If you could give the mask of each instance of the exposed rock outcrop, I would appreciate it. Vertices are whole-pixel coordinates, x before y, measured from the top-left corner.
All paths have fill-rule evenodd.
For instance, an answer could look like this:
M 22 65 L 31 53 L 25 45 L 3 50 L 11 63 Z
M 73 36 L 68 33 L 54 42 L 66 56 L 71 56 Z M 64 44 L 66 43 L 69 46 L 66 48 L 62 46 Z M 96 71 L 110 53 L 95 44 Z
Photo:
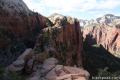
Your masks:
M 50 58 L 46 60 L 45 60 L 43 64 L 44 65 L 38 65 L 42 67 L 39 67 L 39 70 L 38 70 L 32 74 L 33 75 L 26 80 L 67 80 L 65 79 L 70 80 L 88 80 L 89 76 L 89 73 L 81 68 L 80 70 L 80 68 L 65 66 L 61 65 L 57 65 L 58 63 L 58 61 L 54 58 Z
M 12 64 L 6 69 L 9 71 L 21 71 L 24 73 L 30 74 L 32 75 L 28 77 L 27 80 L 42 80 L 40 79 L 49 80 L 67 80 L 65 79 L 74 80 L 88 80 L 89 76 L 89 73 L 85 70 L 83 68 L 84 52 L 83 48 L 82 35 L 78 20 L 73 18 L 69 17 L 54 15 L 53 20 L 50 19 L 53 24 L 54 25 L 43 29 L 42 29 L 38 37 L 35 45 L 33 49 L 28 49 Z M 51 57 L 56 57 L 54 58 L 49 58 Z M 72 67 L 72 66 L 76 66 L 77 67 Z M 61 64 L 63 65 L 60 65 Z M 80 68 L 77 68 L 78 67 Z
M 49 18 L 49 19 L 37 13 L 30 11 L 27 7 L 22 0 L 16 0 L 18 1 L 12 0 L 1 0 L 0 3 L 0 11 L 1 9 L 0 16 L 0 33 L 2 33 L 0 37 L 0 48 L 4 49 L 0 51 L 3 52 L 2 56 L 6 53 L 9 55 L 10 52 L 11 54 L 10 59 L 15 58 L 11 60 L 15 61 L 11 65 L 7 67 L 7 71 L 17 72 L 21 72 L 29 74 L 33 74 L 27 79 L 30 80 L 41 80 L 42 78 L 46 80 L 67 80 L 65 79 L 74 80 L 88 80 L 89 74 L 88 72 L 83 69 L 84 53 L 83 46 L 81 28 L 80 30 L 79 22 L 77 19 L 56 14 L 50 17 Z M 23 47 L 24 44 L 25 46 L 21 52 L 27 47 L 31 47 L 34 49 L 26 49 L 26 50 L 21 56 L 17 58 L 21 53 L 18 51 Z M 22 42 L 23 45 L 20 44 L 20 46 L 16 47 L 16 43 L 20 43 L 18 42 Z M 12 56 L 14 52 L 16 56 L 12 57 Z M 7 49 L 7 52 L 3 51 L 5 49 Z M 36 44 L 34 46 L 34 44 L 36 40 Z M 69 67 L 71 66 L 77 66 L 75 67 Z M 0 62 L 4 59 L 2 58 Z M 55 57 L 56 58 L 51 58 L 51 57 Z M 19 53 L 19 55 L 15 53 Z M 17 59 L 16 60 L 16 61 L 13 60 Z M 67 66 L 62 66 L 65 65 Z
M 83 29 L 83 36 L 86 40 L 86 36 L 87 38 L 90 37 L 86 35 L 91 35 L 94 40 L 95 40 L 96 44 L 101 44 L 105 49 L 109 51 L 114 55 L 118 57 L 120 57 L 120 40 L 119 42 L 120 38 L 120 29 L 116 27 L 113 26 L 113 27 L 105 25 L 96 25 L 98 26 L 91 27 L 87 27 Z
M 48 19 L 42 16 L 37 13 L 34 13 L 30 16 L 15 16 L 17 15 L 10 16 L 6 16 L 0 15 L 0 20 L 1 18 L 0 22 L 0 26 L 1 24 L 0 28 L 4 29 L 6 32 L 11 32 L 12 35 L 10 35 L 14 37 L 12 38 L 17 38 L 23 40 L 25 43 L 26 44 L 31 41 L 32 42 L 36 41 L 34 40 L 40 31 L 42 29 L 46 27 L 47 27 L 47 21 Z M 3 47 L 7 45 L 5 45 L 0 45 L 0 47 Z M 4 42 L 6 41 L 2 41 L 0 42 Z
M 28 54 L 29 56 L 32 51 L 32 49 L 27 49 L 22 53 L 23 54 L 19 56 L 16 61 L 15 61 L 10 65 L 7 67 L 7 70 L 12 71 L 20 71 L 24 68 L 25 62 L 25 60 L 24 60 Z
M 24 14 L 25 15 L 29 15 L 30 13 L 31 12 L 23 1 L 24 0 L 1 0 L 0 3 L 0 11 L 1 9 L 0 15 L 4 15 L 2 14 L 7 15 L 7 14 L 10 15 L 19 15 Z
M 48 18 L 53 22 L 54 26 L 53 27 L 45 28 L 43 31 L 45 35 L 40 35 L 37 41 L 36 46 L 35 48 L 39 48 L 42 45 L 46 45 L 42 48 L 45 49 L 47 46 L 47 49 L 50 49 L 50 54 L 53 53 L 55 54 L 53 54 L 56 58 L 57 56 L 57 59 L 61 60 L 61 62 L 65 63 L 63 64 L 74 66 L 72 65 L 81 66 L 83 65 L 84 53 L 83 47 L 82 36 L 81 30 L 79 25 L 79 21 L 76 19 L 70 17 L 66 17 L 61 15 L 56 14 L 51 17 Z M 46 43 L 45 41 L 47 39 Z M 45 39 L 43 38 L 47 38 Z
M 35 68 L 34 69 L 34 71 L 30 74 L 31 75 L 27 77 L 26 80 L 67 80 L 65 79 L 74 80 L 88 80 L 90 75 L 87 71 L 82 68 L 72 67 L 60 65 L 58 64 L 59 62 L 57 59 L 53 58 L 49 58 L 45 60 L 44 59 L 43 63 L 37 63 L 35 64 L 29 60 L 30 62 L 29 65 L 26 65 L 30 68 L 31 67 Z M 25 63 L 25 57 L 29 55 L 30 55 L 31 51 L 31 49 L 27 49 L 16 61 L 7 68 L 7 71 L 18 72 L 19 70 L 19 72 L 24 70 L 24 67 L 26 67 L 24 61 Z M 34 66 L 32 65 L 30 65 L 30 64 L 34 64 Z
M 50 21 L 49 20 L 43 16 L 37 13 L 30 11 L 26 5 L 22 0 L 16 0 L 18 1 L 12 0 L 1 0 L 0 3 L 0 29 L 4 29 L 4 31 L 12 33 L 11 34 L 12 38 L 16 39 L 20 38 L 19 39 L 24 41 L 25 43 L 25 44 L 29 45 L 30 43 L 27 44 L 27 42 L 33 42 L 36 40 L 34 40 L 40 31 L 42 29 L 48 26 L 47 24 L 49 23 L 46 23 Z M 2 42 L 1 40 L 0 43 L 1 41 L 3 45 L 0 45 L 0 47 L 4 47 L 9 45 L 6 43 L 9 43 L 5 40 L 4 42 L 1 37 Z M 2 34 L 6 36 L 4 33 Z
M 37 13 L 30 11 L 24 2 L 22 1 L 24 0 L 0 0 L 0 54 L 0 64 L 5 66 L 8 65 L 18 57 L 21 53 L 22 52 L 27 48 L 33 48 L 37 37 L 41 30 L 42 29 L 46 27 L 50 26 L 50 22 L 49 19 Z

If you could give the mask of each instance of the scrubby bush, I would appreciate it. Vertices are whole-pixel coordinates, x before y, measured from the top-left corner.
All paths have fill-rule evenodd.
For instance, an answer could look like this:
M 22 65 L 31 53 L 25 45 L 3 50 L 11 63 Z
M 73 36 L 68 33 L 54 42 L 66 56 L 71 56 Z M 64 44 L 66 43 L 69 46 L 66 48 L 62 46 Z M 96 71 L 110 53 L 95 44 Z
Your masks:
M 89 42 L 85 41 L 84 42 L 84 47 L 86 60 L 85 62 L 85 66 L 86 70 L 88 70 L 90 72 L 91 76 L 91 78 L 98 77 L 119 77 L 120 73 L 120 59 L 114 56 L 109 52 L 101 45 L 94 43 L 96 44 L 89 44 Z M 105 80 L 103 79 L 97 79 L 98 80 Z M 105 79 L 106 80 L 113 80 L 111 79 Z M 114 80 L 120 80 L 118 79 L 113 79 Z M 92 80 L 96 80 L 96 79 L 92 79 Z
M 20 73 L 14 72 L 5 72 L 5 69 L 4 68 L 0 68 L 0 80 L 25 80 L 25 76 L 21 75 Z
M 99 48 L 101 46 L 99 44 L 95 44 L 91 46 L 94 47 Z
M 23 76 L 19 73 L 15 72 L 10 72 L 4 71 L 6 70 L 2 67 L 0 67 L 0 80 L 25 80 L 25 76 Z
M 108 67 L 107 67 L 103 69 L 98 69 L 98 71 L 97 75 L 94 76 L 101 77 L 108 77 L 112 78 L 113 76 L 113 78 L 118 77 L 120 76 L 120 71 L 112 72 L 111 73 L 108 69 Z
M 4 68 L 0 66 L 0 79 L 2 79 L 3 78 Z
M 4 73 L 7 75 L 4 76 L 4 80 L 25 80 L 25 77 L 20 74 L 21 73 L 13 72 Z
M 12 64 L 12 60 L 13 61 L 24 51 L 26 47 L 23 42 L 18 39 L 14 36 L 12 32 L 8 31 L 4 28 L 0 26 L 0 45 L 1 43 L 0 48 L 0 64 L 6 66 L 10 64 L 11 62 Z

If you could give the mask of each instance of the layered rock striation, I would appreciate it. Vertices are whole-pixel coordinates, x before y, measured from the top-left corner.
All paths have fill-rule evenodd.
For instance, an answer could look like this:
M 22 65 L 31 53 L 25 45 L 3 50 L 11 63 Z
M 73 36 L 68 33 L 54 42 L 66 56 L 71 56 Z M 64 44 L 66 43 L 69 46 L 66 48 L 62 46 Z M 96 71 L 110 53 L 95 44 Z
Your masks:
M 48 45 L 43 47 L 44 51 L 46 47 L 48 48 L 46 49 L 52 50 L 48 52 L 51 52 L 49 53 L 54 52 L 54 55 L 64 63 L 67 65 L 72 65 L 81 66 L 83 65 L 84 57 L 83 43 L 82 39 L 82 35 L 78 20 L 70 17 L 66 17 L 58 14 L 53 15 L 55 16 L 49 17 L 49 18 L 53 24 L 53 26 L 48 28 L 43 29 L 43 31 L 45 35 L 40 36 L 37 41 L 36 45 L 39 45 L 35 47 L 37 48 L 38 47 L 39 49 L 39 46 L 44 45 L 46 45 L 44 44 Z M 44 42 L 46 39 L 43 38 L 45 38 L 47 37 L 47 40 L 48 41 Z M 45 44 L 47 43 L 49 44 Z M 44 40 L 41 40 L 42 39 Z
M 91 35 L 92 40 L 91 38 L 91 41 L 88 42 L 91 43 L 93 39 L 96 44 L 100 44 L 107 50 L 113 54 L 117 56 L 119 56 L 120 54 L 120 40 L 119 42 L 120 36 L 120 29 L 116 26 L 112 26 L 112 27 L 107 25 L 99 24 L 99 25 L 92 27 L 87 27 L 83 29 L 83 35 L 84 39 L 88 38 L 89 36 L 89 39 Z
M 83 43 L 82 39 L 82 35 L 78 20 L 74 18 L 68 17 L 62 15 L 56 14 L 53 15 L 48 18 L 43 16 L 28 9 L 28 8 L 24 3 L 22 0 L 1 0 L 0 3 L 0 49 L 1 52 L 0 57 L 0 63 L 4 63 L 6 64 L 5 62 L 9 63 L 7 69 L 5 70 L 12 72 L 22 72 L 22 73 L 30 75 L 27 80 L 40 80 L 44 77 L 44 80 L 67 80 L 65 79 L 74 80 L 88 80 L 89 74 L 88 72 L 83 69 L 84 57 Z M 20 56 L 19 56 L 25 49 L 27 50 Z M 26 49 L 28 47 L 32 48 L 34 49 Z M 13 64 L 9 65 L 11 63 Z M 75 67 L 72 66 L 77 66 Z
M 0 54 L 0 61 L 1 65 L 5 65 L 5 66 L 9 64 L 17 58 L 27 47 L 32 48 L 34 47 L 35 42 L 37 38 L 37 37 L 43 28 L 47 27 L 51 24 L 50 23 L 49 19 L 43 16 L 38 13 L 31 11 L 26 5 L 23 1 L 24 0 L 0 0 Z
M 3 30 L 4 30 L 4 32 L 10 32 L 11 34 L 12 35 L 8 36 L 10 34 L 5 34 L 3 33 L 3 35 L 7 36 L 11 38 L 11 37 L 17 39 L 23 40 L 27 45 L 29 45 L 29 43 L 27 44 L 27 42 L 32 42 L 36 41 L 32 38 L 36 38 L 36 37 L 40 31 L 42 29 L 48 26 L 47 24 L 47 20 L 49 23 L 48 19 L 41 15 L 37 13 L 31 11 L 22 0 L 16 0 L 18 1 L 12 0 L 1 0 L 0 3 L 0 29 Z M 0 47 L 4 47 L 9 45 L 8 44 L 9 42 L 5 40 L 6 41 L 2 40 L 2 36 L 1 38 L 2 42 L 1 40 L 0 43 L 1 41 L 3 45 L 0 45 Z

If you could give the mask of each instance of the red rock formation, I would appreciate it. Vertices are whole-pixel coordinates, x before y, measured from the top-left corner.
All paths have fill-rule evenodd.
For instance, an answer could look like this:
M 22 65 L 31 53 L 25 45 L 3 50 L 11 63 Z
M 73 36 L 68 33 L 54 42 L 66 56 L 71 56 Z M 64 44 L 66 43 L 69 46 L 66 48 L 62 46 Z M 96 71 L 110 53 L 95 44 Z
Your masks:
M 47 48 L 51 48 L 49 50 L 53 50 L 51 51 L 50 52 L 57 53 L 55 54 L 57 58 L 58 59 L 62 62 L 67 65 L 73 66 L 74 65 L 81 66 L 84 64 L 82 63 L 84 58 L 83 57 L 84 52 L 83 48 L 82 35 L 81 30 L 79 24 L 79 22 L 77 21 L 78 20 L 70 17 L 66 17 L 62 16 L 63 17 L 58 16 L 57 19 L 55 16 L 55 18 L 51 20 L 53 22 L 54 26 L 53 26 L 49 29 L 44 29 L 46 35 L 46 33 L 49 33 L 48 36 L 47 40 L 48 39 L 51 39 L 47 41 L 48 45 L 48 46 L 52 46 Z M 36 45 L 38 46 L 34 48 L 37 48 L 38 47 L 39 49 L 40 45 L 44 45 L 47 43 L 44 44 L 44 39 L 46 36 L 47 35 L 43 36 L 39 38 L 38 37 L 37 43 Z M 48 37 L 50 36 L 51 36 L 53 37 Z M 49 51 L 47 49 L 48 53 Z M 50 40 L 50 44 L 49 42 Z M 54 20 L 56 21 L 53 21 Z
M 10 36 L 14 36 L 16 39 L 19 38 L 22 40 L 25 40 L 27 43 L 28 39 L 30 41 L 32 41 L 32 38 L 35 38 L 40 31 L 40 29 L 42 29 L 46 27 L 47 27 L 47 20 L 49 20 L 45 17 L 37 13 L 35 13 L 29 10 L 27 6 L 26 6 L 22 0 L 17 1 L 13 0 L 1 0 L 0 3 L 0 30 L 1 28 L 3 29 L 7 32 L 9 32 L 13 34 L 13 35 Z M 0 47 L 3 47 L 7 45 L 7 43 L 6 43 L 7 41 L 3 41 L 6 42 L 2 45 L 0 45 Z M 2 31 L 3 35 L 5 34 Z
M 47 25 L 46 22 L 47 24 L 47 18 L 44 17 L 39 14 L 35 13 L 34 13 L 30 16 L 19 16 L 13 15 L 15 16 L 0 15 L 0 28 L 4 28 L 6 30 L 4 31 L 10 32 L 17 38 L 19 38 L 23 40 L 29 40 L 33 41 L 30 39 L 35 38 L 36 35 L 37 37 L 37 35 L 40 31 L 42 29 L 48 26 Z M 6 46 L 3 44 L 4 45 L 0 45 L 2 47 Z
M 56 54 L 58 59 L 63 59 L 64 63 L 71 66 L 75 65 L 79 66 L 79 67 L 83 65 L 83 52 L 84 54 L 83 47 L 82 36 L 79 24 L 79 21 L 70 17 L 63 17 L 62 19 L 58 17 L 57 17 L 53 20 L 55 20 L 54 26 L 49 25 L 51 24 L 48 18 L 45 17 L 37 13 L 35 13 L 29 10 L 25 5 L 26 4 L 21 3 L 22 0 L 20 0 L 17 2 L 14 0 L 1 0 L 2 4 L 0 2 L 0 30 L 2 27 L 5 31 L 6 32 L 10 32 L 12 35 L 1 33 L 6 36 L 7 35 L 8 39 L 11 35 L 12 37 L 10 38 L 12 43 L 12 38 L 13 39 L 17 41 L 18 40 L 19 40 L 23 41 L 26 45 L 26 42 L 28 45 L 32 43 L 28 41 L 34 41 L 40 32 L 40 30 L 45 28 L 49 26 L 53 27 L 51 28 L 52 36 L 52 40 L 50 43 L 54 43 L 52 45 L 58 54 Z M 11 44 L 13 43 L 7 44 L 9 43 L 5 40 L 1 40 L 3 41 L 0 41 L 0 47 L 5 47 L 9 45 L 13 45 Z M 42 44 L 44 45 L 40 45 L 39 48 L 46 46 L 45 44 L 46 44 L 49 42 L 45 42 L 43 38 L 40 37 L 40 41 L 41 43 L 38 42 L 38 44 Z M 2 5 L 6 4 L 6 6 L 5 7 Z M 20 5 L 16 4 L 18 3 L 22 5 Z M 10 3 L 10 5 L 8 4 L 6 3 Z M 0 40 L 2 39 L 0 36 Z M 55 31 L 56 33 L 53 32 Z M 43 37 L 45 37 L 44 35 Z M 15 5 L 12 5 L 13 4 Z M 46 43 L 43 43 L 44 42 Z M 36 49 L 36 46 L 35 47 Z
M 67 24 L 62 26 L 61 28 L 61 32 L 57 35 L 56 42 L 56 43 L 65 44 L 66 44 L 67 48 L 67 52 L 66 50 L 67 54 L 66 52 L 66 57 L 68 57 L 66 60 L 66 64 L 68 65 L 72 65 L 76 64 L 80 66 L 81 64 L 82 66 L 82 61 L 84 50 L 83 52 L 83 48 L 82 37 L 81 32 L 79 24 L 79 22 L 74 20 L 73 23 L 68 22 Z
M 48 26 L 46 26 L 46 20 L 48 19 L 43 16 L 37 13 L 32 13 L 32 15 L 26 16 L 20 16 L 22 15 L 18 16 L 14 15 L 12 16 L 0 15 L 0 25 L 7 27 L 9 29 L 14 32 L 19 33 L 24 32 L 24 30 L 26 30 L 30 28 L 31 30 L 35 28 L 38 23 L 38 26 L 42 29 Z
M 115 27 L 112 27 L 104 25 L 100 25 L 96 27 L 88 27 L 84 29 L 83 30 L 83 37 L 86 38 L 86 35 L 90 34 L 94 36 L 92 37 L 96 40 L 97 44 L 102 44 L 104 48 L 111 52 L 112 53 L 117 56 L 118 55 L 120 55 L 119 52 L 120 54 L 120 40 L 119 42 L 120 38 L 120 29 Z

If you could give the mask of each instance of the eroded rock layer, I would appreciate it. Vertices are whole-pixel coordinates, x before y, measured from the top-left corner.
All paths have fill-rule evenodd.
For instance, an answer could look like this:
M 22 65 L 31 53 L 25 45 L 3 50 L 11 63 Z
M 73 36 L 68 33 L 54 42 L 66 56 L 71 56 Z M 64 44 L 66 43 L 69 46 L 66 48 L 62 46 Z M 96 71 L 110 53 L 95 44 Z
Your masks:
M 10 65 L 6 68 L 6 72 L 21 72 L 24 74 L 28 74 L 27 80 L 69 80 L 88 80 L 89 76 L 89 73 L 83 69 L 83 64 L 84 58 L 83 54 L 84 54 L 82 38 L 81 30 L 79 25 L 79 21 L 77 19 L 56 14 L 48 18 L 45 17 L 37 13 L 30 11 L 27 6 L 26 6 L 22 0 L 1 0 L 0 3 L 0 54 L 0 66 L 2 62 L 6 67 L 6 65 Z M 25 49 L 25 52 L 21 55 L 21 54 Z M 26 49 L 26 48 L 30 47 L 30 49 Z M 3 77 L 5 76 L 4 74 Z
M 0 0 L 0 54 L 0 64 L 5 66 L 9 64 L 17 58 L 21 53 L 22 52 L 28 47 L 33 48 L 37 37 L 41 30 L 42 29 L 48 26 L 50 21 L 45 17 L 37 13 L 33 12 L 30 10 L 29 9 L 23 1 L 24 0 Z
M 57 57 L 57 58 L 61 60 L 61 62 L 65 63 L 67 65 L 74 65 L 81 66 L 83 65 L 82 61 L 83 63 L 83 59 L 84 55 L 83 57 L 84 52 L 83 47 L 82 36 L 78 20 L 70 17 L 67 17 L 59 15 L 54 15 L 50 20 L 52 21 L 54 26 L 47 28 L 43 29 L 43 35 L 40 35 L 38 39 L 36 45 L 38 45 L 34 48 L 38 48 L 42 45 L 46 45 L 42 48 L 45 49 L 46 49 L 47 46 L 47 51 L 49 48 L 50 52 L 49 50 L 50 54 L 51 52 L 55 53 L 53 55 Z M 45 37 L 46 39 L 44 39 Z M 44 41 L 46 40 L 46 42 Z M 42 39 L 44 40 L 41 40 Z
M 105 49 L 109 51 L 113 54 L 119 57 L 120 53 L 120 40 L 119 42 L 120 38 L 120 29 L 116 27 L 106 26 L 108 25 L 101 25 L 103 24 L 93 27 L 87 27 L 83 29 L 83 36 L 85 39 L 88 38 L 92 38 L 91 41 L 89 41 L 89 43 L 93 43 L 92 42 L 93 39 L 94 43 L 99 44 L 101 44 Z

